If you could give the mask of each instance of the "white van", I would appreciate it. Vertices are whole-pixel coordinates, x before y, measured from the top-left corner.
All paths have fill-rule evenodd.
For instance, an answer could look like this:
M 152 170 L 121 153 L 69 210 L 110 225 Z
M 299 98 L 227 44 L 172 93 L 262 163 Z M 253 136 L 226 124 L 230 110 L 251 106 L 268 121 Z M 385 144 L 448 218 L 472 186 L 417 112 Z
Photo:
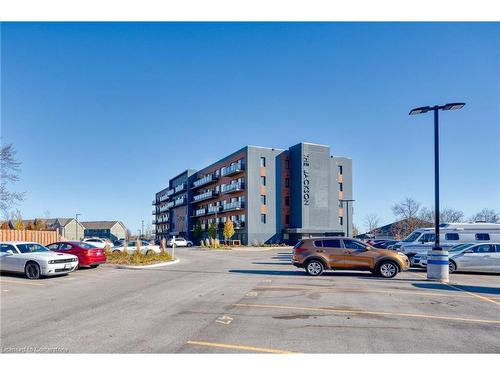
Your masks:
M 445 223 L 440 225 L 440 246 L 444 249 L 448 249 L 458 244 L 467 243 L 471 244 L 489 242 L 500 242 L 500 224 L 488 223 Z M 431 250 L 434 245 L 435 237 L 435 232 L 434 228 L 419 228 L 411 233 L 406 239 L 395 244 L 394 248 L 406 254 L 410 259 L 416 254 L 424 254 Z

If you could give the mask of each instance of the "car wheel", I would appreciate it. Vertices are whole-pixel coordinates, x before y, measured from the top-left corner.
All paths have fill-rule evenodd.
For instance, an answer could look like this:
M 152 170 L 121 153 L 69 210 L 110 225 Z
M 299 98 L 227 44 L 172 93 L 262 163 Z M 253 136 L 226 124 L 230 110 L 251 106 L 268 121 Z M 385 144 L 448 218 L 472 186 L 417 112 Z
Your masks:
M 311 276 L 319 276 L 323 273 L 324 269 L 324 267 L 321 261 L 317 260 L 312 260 L 307 263 L 306 268 L 305 268 L 307 273 Z
M 90 268 L 96 268 L 99 266 L 97 265 L 91 265 Z
M 449 273 L 454 273 L 457 269 L 456 263 L 452 261 L 450 261 L 449 264 Z
M 119 250 L 115 250 L 112 252 L 116 254 L 122 252 Z
M 41 274 L 40 273 L 40 269 L 39 265 L 35 262 L 28 262 L 25 267 L 25 274 L 28 279 L 36 279 L 40 278 Z
M 153 250 L 147 250 L 146 253 L 146 255 L 152 255 L 154 253 Z
M 380 264 L 377 268 L 377 273 L 381 276 L 385 278 L 392 278 L 396 276 L 398 272 L 398 268 L 396 264 L 394 262 L 390 261 L 384 261 L 380 263 Z
M 192 247 L 192 243 L 188 243 L 187 246 L 188 247 Z

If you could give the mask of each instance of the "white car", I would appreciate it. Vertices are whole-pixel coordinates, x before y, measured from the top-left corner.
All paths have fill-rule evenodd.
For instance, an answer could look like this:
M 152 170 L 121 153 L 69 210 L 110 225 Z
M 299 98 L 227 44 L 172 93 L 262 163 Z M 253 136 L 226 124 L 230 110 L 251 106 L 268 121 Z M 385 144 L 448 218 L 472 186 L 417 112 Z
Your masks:
M 157 245 L 151 245 L 149 242 L 145 241 L 141 241 L 141 253 L 146 254 L 156 253 L 160 253 L 160 247 Z M 135 241 L 129 241 L 128 240 L 126 249 L 127 253 L 132 253 L 136 252 L 137 248 L 137 242 Z M 112 248 L 112 252 L 121 252 L 125 251 L 125 246 L 115 246 Z
M 100 238 L 85 238 L 82 242 L 88 243 L 93 245 L 97 247 L 102 249 L 106 248 L 106 245 L 109 245 L 111 247 L 113 247 L 113 242 L 112 244 L 109 240 Z
M 13 241 L 9 242 L 0 242 L 0 271 L 21 273 L 25 274 L 28 279 L 37 279 L 43 276 L 52 276 L 66 274 L 75 270 L 78 265 L 78 258 L 73 255 L 53 252 L 41 244 L 30 242 Z
M 167 245 L 168 247 L 172 247 L 172 244 L 175 243 L 175 246 L 178 247 L 189 247 L 193 246 L 193 243 L 181 237 L 177 238 L 175 238 L 175 242 L 171 239 L 167 241 Z

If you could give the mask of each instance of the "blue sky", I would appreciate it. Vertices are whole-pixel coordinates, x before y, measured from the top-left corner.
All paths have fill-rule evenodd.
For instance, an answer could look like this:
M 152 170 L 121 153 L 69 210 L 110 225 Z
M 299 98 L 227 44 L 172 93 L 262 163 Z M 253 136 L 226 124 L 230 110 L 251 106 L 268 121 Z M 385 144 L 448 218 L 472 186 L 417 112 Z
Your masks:
M 409 195 L 429 208 L 433 203 L 433 165 L 432 114 L 408 117 L 410 107 L 460 101 L 468 103 L 463 110 L 441 113 L 441 205 L 461 209 L 468 216 L 485 207 L 500 210 L 500 23 L 103 23 L 1 24 L 1 130 L 3 143 L 13 143 L 23 164 L 21 179 L 13 188 L 26 192 L 26 201 L 19 207 L 24 217 L 44 216 L 47 210 L 53 216 L 69 217 L 81 212 L 81 220 L 122 219 L 135 233 L 143 220 L 150 225 L 153 194 L 164 187 L 170 177 L 187 168 L 200 168 L 247 144 L 284 148 L 302 141 L 331 145 L 333 154 L 353 158 L 354 175 L 355 223 L 362 227 L 365 214 L 378 213 L 382 224 L 393 221 L 391 205 Z

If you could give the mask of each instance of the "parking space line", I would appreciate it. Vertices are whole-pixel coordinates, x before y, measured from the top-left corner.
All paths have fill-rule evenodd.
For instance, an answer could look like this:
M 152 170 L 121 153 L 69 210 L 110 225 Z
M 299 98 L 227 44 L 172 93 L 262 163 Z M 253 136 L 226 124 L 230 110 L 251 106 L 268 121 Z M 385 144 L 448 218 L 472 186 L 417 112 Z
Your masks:
M 358 314 L 369 315 L 392 316 L 432 319 L 468 322 L 473 323 L 481 323 L 500 324 L 500 320 L 491 320 L 467 318 L 445 316 L 409 313 L 382 312 L 380 311 L 353 310 L 330 308 L 322 308 L 304 307 L 296 306 L 274 305 L 250 304 L 243 304 L 240 303 L 232 305 L 238 307 L 249 307 L 271 309 L 277 309 L 296 310 L 305 311 L 328 312 L 344 314 Z
M 228 344 L 211 342 L 201 341 L 188 341 L 187 344 L 194 345 L 212 347 L 231 349 L 246 351 L 259 352 L 263 353 L 284 354 L 297 354 L 294 352 L 283 350 L 259 347 Z
M 475 296 L 461 295 L 442 293 L 416 292 L 411 291 L 395 290 L 386 290 L 363 288 L 346 288 L 324 287 L 309 288 L 289 287 L 283 287 L 275 286 L 271 287 L 263 286 L 254 288 L 254 290 L 274 290 L 279 291 L 283 290 L 300 291 L 313 291 L 317 293 L 344 292 L 356 292 L 377 293 L 392 294 L 390 293 L 401 294 L 406 294 L 428 296 L 462 298 L 475 298 Z M 248 296 L 252 296 L 250 293 L 245 294 Z
M 45 284 L 37 282 L 33 282 L 17 280 L 7 280 L 1 279 L 0 281 L 0 285 L 3 284 L 12 284 L 29 285 L 38 286 L 42 286 Z

